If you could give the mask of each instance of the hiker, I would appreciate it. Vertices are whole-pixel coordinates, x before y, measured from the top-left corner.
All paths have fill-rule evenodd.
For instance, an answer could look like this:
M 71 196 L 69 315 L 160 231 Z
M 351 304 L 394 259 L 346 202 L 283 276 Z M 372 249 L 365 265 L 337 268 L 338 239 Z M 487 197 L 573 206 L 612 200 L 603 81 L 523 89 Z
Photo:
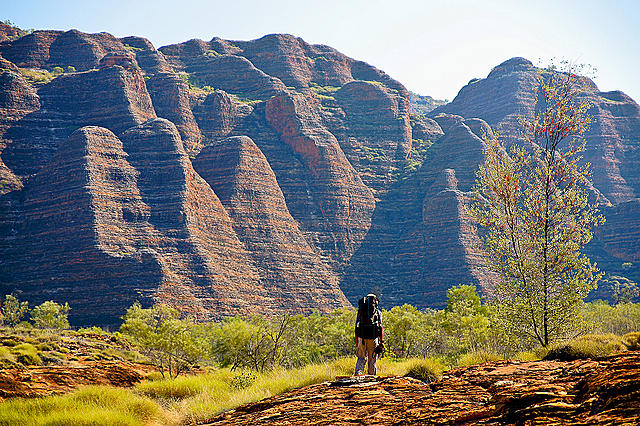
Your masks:
M 355 332 L 356 340 L 356 350 L 357 360 L 355 370 L 355 375 L 360 375 L 364 374 L 365 357 L 368 362 L 368 375 L 376 375 L 376 363 L 377 355 L 383 351 L 383 333 L 381 312 L 378 308 L 379 301 L 376 295 L 372 294 L 368 295 L 360 299 L 358 303 L 358 312 L 356 320 Z

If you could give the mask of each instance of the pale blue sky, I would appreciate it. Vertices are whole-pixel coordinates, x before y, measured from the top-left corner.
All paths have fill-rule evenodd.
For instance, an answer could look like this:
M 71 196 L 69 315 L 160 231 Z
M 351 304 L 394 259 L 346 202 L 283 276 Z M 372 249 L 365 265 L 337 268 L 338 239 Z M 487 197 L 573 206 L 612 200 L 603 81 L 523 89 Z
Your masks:
M 287 33 L 299 36 L 311 43 L 327 44 L 352 57 L 363 60 L 382 69 L 414 91 L 439 98 L 452 99 L 460 88 L 472 78 L 486 76 L 492 67 L 513 56 L 525 56 L 533 61 L 557 57 L 590 64 L 598 70 L 596 81 L 601 90 L 622 90 L 640 102 L 640 0 L 524 1 L 431 1 L 323 0 L 311 1 L 297 0 L 251 1 L 241 0 L 81 1 L 50 0 L 44 1 L 18 0 L 0 0 L 0 19 L 9 19 L 22 28 L 53 29 L 65 30 L 75 28 L 87 32 L 109 32 L 117 36 L 137 35 L 148 37 L 157 47 L 194 38 L 209 40 L 215 36 L 228 39 L 249 40 L 271 33 Z

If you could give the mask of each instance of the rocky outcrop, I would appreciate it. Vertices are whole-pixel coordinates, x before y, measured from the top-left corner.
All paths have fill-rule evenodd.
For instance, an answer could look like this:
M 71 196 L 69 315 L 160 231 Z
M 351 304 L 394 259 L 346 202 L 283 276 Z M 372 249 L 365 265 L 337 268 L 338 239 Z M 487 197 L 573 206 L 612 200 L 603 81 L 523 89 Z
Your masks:
M 19 398 L 32 398 L 67 393 L 79 387 L 86 386 L 99 386 L 130 387 L 143 380 L 143 376 L 128 362 L 115 362 L 94 362 L 79 366 L 58 366 L 36 367 L 25 369 L 6 369 L 0 370 L 0 399 Z
M 79 71 L 85 71 L 93 68 L 97 68 L 99 60 L 108 53 L 117 53 L 126 54 L 127 52 L 120 40 L 107 33 L 88 34 L 75 30 L 63 31 L 35 31 L 16 40 L 0 44 L 0 54 L 20 67 L 31 68 L 43 68 L 50 69 L 56 66 L 64 67 L 73 66 Z
M 231 221 L 220 201 L 207 182 L 194 171 L 175 126 L 167 120 L 155 119 L 128 130 L 122 136 L 124 149 L 129 154 L 128 161 L 141 173 L 137 181 L 142 200 L 151 208 L 148 221 L 157 233 L 157 243 L 151 245 L 162 259 L 163 277 L 155 297 L 194 315 L 201 319 L 218 317 L 223 313 L 249 313 L 258 305 L 269 311 L 279 308 L 259 284 L 258 271 L 234 232 Z
M 59 149 L 48 164 L 30 180 L 23 191 L 24 200 L 19 205 L 20 216 L 6 232 L 8 238 L 0 247 L 3 261 L 0 265 L 0 280 L 5 294 L 20 288 L 23 297 L 36 304 L 51 299 L 61 302 L 70 302 L 73 309 L 69 317 L 74 321 L 85 324 L 114 324 L 122 313 L 122 307 L 130 305 L 138 297 L 151 295 L 146 291 L 161 278 L 160 265 L 151 253 L 138 249 L 139 235 L 149 231 L 145 220 L 149 215 L 149 208 L 143 202 L 135 185 L 137 173 L 128 163 L 120 141 L 108 130 L 95 127 L 87 127 L 75 132 Z
M 248 137 L 234 137 L 225 139 L 203 149 L 194 161 L 194 167 L 211 186 L 220 199 L 233 221 L 233 227 L 260 271 L 264 285 L 269 295 L 288 311 L 308 313 L 317 308 L 344 306 L 347 302 L 339 287 L 337 277 L 307 242 L 297 224 L 290 214 L 275 176 L 262 152 Z
M 188 153 L 197 152 L 201 147 L 202 135 L 191 110 L 189 96 L 189 89 L 186 83 L 183 81 L 172 72 L 158 72 L 147 78 L 146 85 L 152 100 L 154 109 L 158 116 L 169 120 L 175 124 L 179 132 L 185 148 Z
M 282 138 L 300 158 L 305 167 L 307 177 L 311 182 L 312 193 L 322 215 L 319 221 L 299 218 L 304 224 L 306 229 L 315 233 L 319 245 L 342 262 L 351 255 L 369 229 L 370 218 L 375 205 L 371 191 L 367 188 L 346 158 L 335 137 L 322 126 L 316 111 L 309 106 L 308 99 L 301 95 L 288 94 L 272 98 L 266 104 L 266 119 Z
M 363 376 L 356 378 L 345 378 L 297 389 L 231 410 L 203 424 L 232 425 L 337 424 L 443 424 L 467 425 L 488 424 L 538 424 L 589 425 L 634 424 L 640 422 L 640 352 L 631 352 L 596 360 L 581 360 L 569 362 L 543 361 L 530 362 L 502 361 L 450 370 L 439 380 L 428 384 L 413 378 Z
M 40 104 L 40 108 L 25 116 L 9 128 L 4 136 L 7 145 L 2 154 L 3 161 L 16 175 L 24 176 L 36 173 L 51 157 L 71 133 L 80 127 L 90 125 L 105 127 L 117 134 L 129 128 L 156 116 L 141 73 L 135 69 L 126 69 L 119 66 L 112 66 L 101 69 L 82 73 L 65 74 L 40 88 L 37 92 Z
M 373 217 L 371 229 L 359 249 L 351 258 L 342 283 L 342 288 L 349 300 L 356 301 L 359 295 L 377 289 L 381 292 L 383 303 L 398 304 L 407 299 L 420 308 L 444 306 L 446 290 L 461 282 L 474 283 L 485 289 L 490 288 L 495 277 L 485 269 L 481 251 L 477 247 L 478 239 L 475 228 L 465 209 L 474 198 L 472 191 L 477 166 L 483 159 L 483 143 L 471 128 L 484 127 L 486 123 L 465 120 L 458 116 L 442 115 L 437 118 L 437 124 L 431 123 L 432 129 L 443 129 L 445 133 L 428 149 L 424 163 L 415 173 L 408 175 L 381 197 Z
M 40 100 L 36 92 L 19 73 L 13 70 L 9 66 L 0 72 L 0 194 L 18 190 L 22 187 L 22 182 L 12 169 L 6 166 L 4 162 L 4 151 L 11 142 L 11 135 L 6 133 L 11 129 L 24 117 L 40 108 Z
M 408 302 L 423 307 L 443 306 L 447 288 L 465 281 L 488 288 L 493 279 L 483 267 L 475 229 L 464 210 L 473 197 L 474 172 L 482 158 L 482 138 L 500 123 L 508 137 L 518 115 L 531 115 L 540 71 L 525 59 L 515 58 L 496 67 L 486 79 L 470 81 L 453 102 L 430 111 L 429 118 L 412 112 L 409 91 L 384 72 L 324 45 L 312 45 L 295 36 L 276 34 L 249 41 L 193 40 L 157 49 L 143 37 L 116 38 L 106 33 L 88 34 L 74 31 L 39 31 L 0 43 L 0 219 L 0 284 L 5 291 L 21 288 L 34 303 L 49 295 L 72 302 L 73 321 L 113 321 L 139 291 L 145 300 L 163 300 L 201 319 L 254 311 L 276 313 L 288 310 L 307 313 L 314 302 L 321 311 L 346 304 L 341 289 L 351 301 L 378 286 L 386 307 Z M 619 265 L 637 259 L 633 220 L 639 152 L 631 141 L 640 132 L 637 104 L 620 92 L 601 93 L 589 80 L 581 80 L 595 113 L 586 158 L 594 164 L 595 187 L 589 192 L 613 215 L 595 249 L 600 265 Z M 83 286 L 112 298 L 114 290 L 124 293 L 108 308 L 101 297 L 84 302 L 79 295 Z M 105 308 L 104 317 L 92 318 L 88 312 Z M 55 209 L 68 205 L 73 217 Z M 55 66 L 65 67 L 64 74 L 50 72 Z M 51 246 L 36 241 L 52 238 Z

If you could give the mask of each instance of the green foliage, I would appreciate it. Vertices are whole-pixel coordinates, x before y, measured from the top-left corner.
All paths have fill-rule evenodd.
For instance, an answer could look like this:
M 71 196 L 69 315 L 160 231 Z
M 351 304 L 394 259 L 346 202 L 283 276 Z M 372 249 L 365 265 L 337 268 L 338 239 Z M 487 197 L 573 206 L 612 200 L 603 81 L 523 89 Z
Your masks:
M 73 66 L 68 66 L 66 72 L 69 73 L 74 73 L 76 72 L 76 68 Z
M 158 305 L 145 309 L 137 302 L 127 310 L 120 331 L 132 341 L 152 362 L 159 369 L 163 376 L 167 372 L 170 377 L 176 377 L 181 373 L 192 368 L 204 355 L 204 339 L 202 335 L 202 327 L 198 326 L 187 320 L 180 320 L 178 311 L 165 305 Z
M 640 290 L 637 283 L 633 282 L 626 277 L 616 276 L 610 276 L 601 280 L 601 285 L 609 287 L 613 301 L 615 305 L 622 303 L 630 303 L 640 295 Z
M 68 303 L 61 305 L 52 301 L 47 301 L 37 306 L 31 311 L 31 318 L 36 328 L 47 329 L 64 329 L 69 328 L 68 315 L 70 308 Z
M 124 46 L 125 49 L 131 52 L 135 53 L 144 50 L 141 48 L 135 47 L 125 43 Z
M 479 166 L 476 189 L 482 197 L 471 210 L 472 215 L 484 231 L 483 242 L 491 269 L 497 273 L 500 279 L 494 290 L 494 302 L 502 331 L 522 339 L 534 339 L 544 346 L 570 335 L 579 326 L 576 322 L 582 301 L 595 286 L 601 275 L 581 250 L 592 238 L 591 229 L 604 221 L 596 206 L 589 203 L 586 189 L 590 175 L 589 167 L 581 165 L 581 154 L 584 150 L 584 142 L 580 138 L 587 128 L 590 120 L 586 113 L 588 105 L 579 95 L 577 77 L 569 69 L 567 73 L 547 73 L 540 86 L 538 113 L 532 120 L 520 120 L 523 133 L 528 143 L 527 147 L 513 147 L 508 153 L 498 140 L 485 137 L 485 162 Z
M 54 66 L 51 72 L 53 76 L 58 76 L 64 73 L 64 69 L 62 67 L 58 66 L 55 67 Z
M 205 93 L 212 93 L 216 90 L 211 86 L 202 81 L 195 76 L 184 72 L 181 73 L 177 74 L 179 78 L 185 82 L 189 87 L 190 91 Z
M 640 304 L 636 303 L 621 303 L 611 307 L 607 301 L 595 301 L 593 302 L 584 304 L 580 312 L 580 320 L 591 333 L 606 334 L 611 333 L 619 335 L 623 335 L 631 332 L 640 331 Z
M 20 302 L 14 295 L 6 295 L 1 311 L 2 313 L 2 318 L 5 324 L 12 328 L 19 324 L 22 319 L 28 311 L 28 301 Z
M 263 371 L 279 366 L 290 368 L 323 361 L 350 354 L 353 350 L 353 326 L 355 315 L 352 310 L 340 309 L 324 316 L 317 313 L 306 316 L 282 316 L 269 320 L 259 317 L 242 318 L 238 317 L 230 318 L 220 323 L 211 325 L 208 332 L 211 337 L 211 353 L 214 359 L 222 365 L 237 368 L 249 368 L 259 371 Z
M 147 398 L 135 394 L 129 390 L 125 389 L 102 386 L 89 386 L 62 396 L 52 396 L 43 398 L 13 399 L 0 403 L 0 424 L 31 425 L 135 425 L 154 423 L 167 424 L 170 420 L 158 404 Z
M 318 84 L 314 82 L 310 82 L 308 87 L 319 95 L 330 96 L 339 90 L 341 88 L 338 86 L 321 86 Z
M 31 84 L 38 86 L 46 84 L 52 81 L 58 75 L 55 75 L 46 70 L 42 70 L 25 68 L 19 68 L 20 74 Z
M 640 332 L 632 332 L 625 334 L 622 338 L 622 340 L 625 346 L 630 350 L 640 350 Z
M 12 352 L 9 348 L 0 345 L 0 369 L 13 368 L 19 366 Z

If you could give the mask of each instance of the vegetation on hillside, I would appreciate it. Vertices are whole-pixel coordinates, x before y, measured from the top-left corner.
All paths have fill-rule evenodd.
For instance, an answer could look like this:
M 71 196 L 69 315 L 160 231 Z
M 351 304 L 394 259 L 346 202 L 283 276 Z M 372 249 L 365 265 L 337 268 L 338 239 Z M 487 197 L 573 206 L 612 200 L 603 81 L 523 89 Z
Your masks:
M 83 388 L 66 395 L 32 399 L 17 399 L 0 403 L 0 423 L 41 424 L 97 424 L 116 420 L 123 424 L 176 424 L 207 419 L 225 410 L 305 385 L 330 380 L 337 376 L 354 374 L 354 309 L 338 309 L 327 314 L 295 315 L 272 317 L 231 317 L 219 322 L 197 324 L 165 306 L 142 307 L 136 303 L 127 312 L 120 332 L 108 333 L 98 328 L 71 330 L 38 329 L 24 320 L 13 328 L 4 328 L 0 342 L 0 358 L 3 368 L 27 368 L 31 365 L 57 365 L 84 360 L 128 360 L 155 364 L 159 372 L 147 374 L 147 380 L 129 389 L 117 389 L 101 386 Z M 397 306 L 383 312 L 387 352 L 379 362 L 378 370 L 381 375 L 405 375 L 427 381 L 437 378 L 447 368 L 506 358 L 532 360 L 544 358 L 567 359 L 603 356 L 619 351 L 640 348 L 640 304 L 623 301 L 614 305 L 601 301 L 584 304 L 580 310 L 575 338 L 544 348 L 537 346 L 535 341 L 506 339 L 493 306 L 482 301 L 473 286 L 461 285 L 449 289 L 446 309 L 439 310 L 420 310 L 410 305 Z M 176 370 L 176 362 L 184 364 Z M 174 363 L 170 373 L 168 363 Z

